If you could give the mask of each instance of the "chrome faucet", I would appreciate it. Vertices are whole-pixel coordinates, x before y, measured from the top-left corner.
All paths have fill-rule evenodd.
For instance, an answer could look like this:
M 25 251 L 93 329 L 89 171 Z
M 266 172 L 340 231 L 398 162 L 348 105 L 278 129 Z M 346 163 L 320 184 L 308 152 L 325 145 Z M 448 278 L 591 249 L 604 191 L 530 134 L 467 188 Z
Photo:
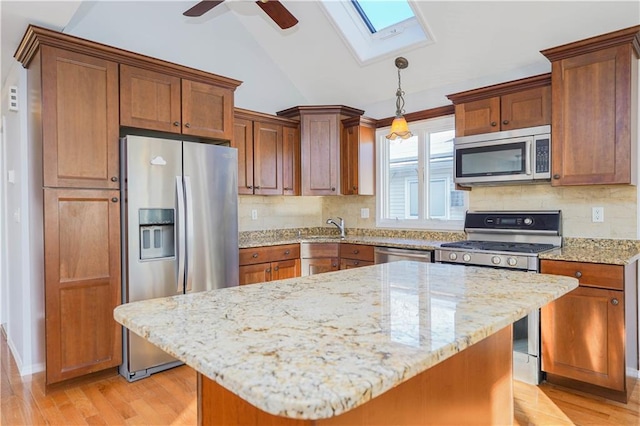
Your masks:
M 326 223 L 335 225 L 340 231 L 340 236 L 341 240 L 346 238 L 345 231 L 344 219 L 340 217 L 336 217 L 338 218 L 340 222 L 338 223 L 332 219 L 328 219 Z

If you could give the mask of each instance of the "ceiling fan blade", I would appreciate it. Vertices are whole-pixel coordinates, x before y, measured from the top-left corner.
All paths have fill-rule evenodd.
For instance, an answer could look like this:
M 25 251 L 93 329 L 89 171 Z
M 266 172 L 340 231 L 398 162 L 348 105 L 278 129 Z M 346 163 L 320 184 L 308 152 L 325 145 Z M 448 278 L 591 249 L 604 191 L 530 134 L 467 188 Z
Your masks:
M 279 27 L 283 29 L 287 29 L 296 25 L 298 21 L 279 1 L 275 0 L 269 0 L 265 2 L 259 1 L 255 1 Z
M 193 17 L 197 17 L 201 16 L 225 0 L 205 0 L 201 1 L 183 13 L 184 16 Z

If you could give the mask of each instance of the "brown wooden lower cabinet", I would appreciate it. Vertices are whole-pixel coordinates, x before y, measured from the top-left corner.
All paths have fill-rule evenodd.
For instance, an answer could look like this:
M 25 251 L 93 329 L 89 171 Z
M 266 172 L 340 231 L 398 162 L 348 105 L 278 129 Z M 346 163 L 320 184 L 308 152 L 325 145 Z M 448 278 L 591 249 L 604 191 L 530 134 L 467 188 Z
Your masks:
M 239 284 L 244 285 L 289 278 L 299 277 L 301 273 L 300 264 L 300 249 L 299 244 L 291 244 L 274 246 L 240 249 Z
M 360 267 L 374 265 L 374 246 L 345 243 L 341 243 L 339 252 L 340 254 L 340 269 L 350 269 Z
M 45 300 L 46 360 L 46 383 L 50 384 L 119 365 L 121 361 L 121 327 L 113 318 L 113 309 L 121 303 L 120 212 L 119 190 L 108 190 L 44 189 Z
M 636 263 L 629 265 L 607 265 L 588 263 L 541 260 L 541 273 L 573 276 L 579 279 L 580 287 L 542 308 L 541 315 L 542 368 L 547 374 L 547 381 L 626 402 L 628 387 L 626 373 L 626 365 L 637 366 L 638 359 L 635 347 L 638 338 L 627 340 L 629 336 L 637 336 L 637 327 L 633 319 L 630 324 L 625 322 L 625 310 L 633 309 L 628 318 L 637 318 L 636 302 L 625 304 L 625 288 L 636 285 Z

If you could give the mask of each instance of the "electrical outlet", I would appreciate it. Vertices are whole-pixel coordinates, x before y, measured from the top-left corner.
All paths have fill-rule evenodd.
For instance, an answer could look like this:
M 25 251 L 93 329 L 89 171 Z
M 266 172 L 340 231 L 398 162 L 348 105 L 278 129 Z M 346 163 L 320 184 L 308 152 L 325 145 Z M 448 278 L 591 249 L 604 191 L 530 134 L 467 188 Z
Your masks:
M 257 211 L 257 209 L 252 209 L 251 212 L 251 216 L 252 220 L 257 220 L 258 216 Z
M 602 207 L 592 207 L 592 222 L 604 222 L 604 208 Z
M 361 218 L 369 218 L 369 208 L 361 208 Z

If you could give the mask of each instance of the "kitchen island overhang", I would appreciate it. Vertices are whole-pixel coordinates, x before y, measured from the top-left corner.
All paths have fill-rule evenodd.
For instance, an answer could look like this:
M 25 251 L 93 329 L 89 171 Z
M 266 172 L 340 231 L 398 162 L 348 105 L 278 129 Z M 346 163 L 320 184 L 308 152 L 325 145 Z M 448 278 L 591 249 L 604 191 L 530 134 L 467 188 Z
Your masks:
M 218 397 L 226 390 L 241 403 L 282 420 L 297 419 L 330 423 L 357 407 L 374 406 L 377 396 L 402 389 L 399 385 L 445 362 L 466 356 L 471 352 L 466 350 L 489 337 L 508 354 L 508 366 L 483 379 L 489 387 L 507 373 L 510 387 L 511 346 L 510 324 L 577 287 L 578 280 L 566 277 L 493 269 L 403 261 L 293 279 L 133 303 L 118 307 L 114 314 L 117 321 L 187 364 L 203 375 L 199 383 Z M 199 406 L 204 419 L 222 406 L 204 400 L 201 392 Z M 509 399 L 507 411 L 512 415 L 513 402 Z M 443 390 L 456 383 L 442 383 Z M 476 365 L 465 360 L 461 365 Z M 248 408 L 238 406 L 242 413 Z M 475 367 L 482 369 L 483 361 Z

